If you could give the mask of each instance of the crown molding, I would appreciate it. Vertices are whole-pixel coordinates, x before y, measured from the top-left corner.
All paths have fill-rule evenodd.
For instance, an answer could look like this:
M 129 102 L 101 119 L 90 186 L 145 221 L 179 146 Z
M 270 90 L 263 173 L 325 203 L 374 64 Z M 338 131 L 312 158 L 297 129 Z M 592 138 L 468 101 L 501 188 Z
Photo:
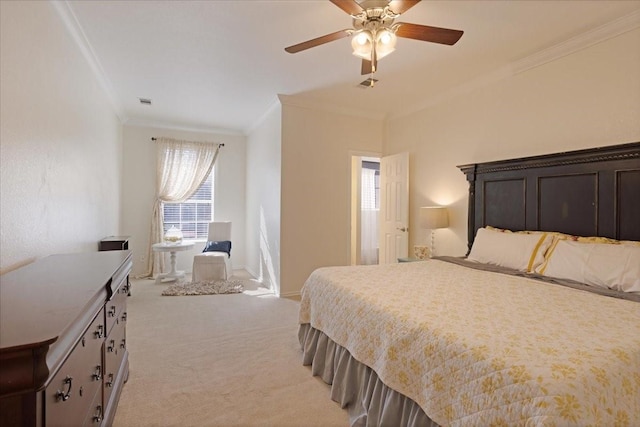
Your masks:
M 67 0 L 62 1 L 50 0 L 50 3 L 59 15 L 70 36 L 77 45 L 101 87 L 107 96 L 113 108 L 116 115 L 123 124 L 127 119 L 115 93 L 111 82 L 107 76 L 94 50 L 88 40 L 79 22 Z
M 179 131 L 203 133 L 233 136 L 246 136 L 243 132 L 231 129 L 216 128 L 212 127 L 187 125 L 171 122 L 151 120 L 135 118 L 124 120 L 123 125 L 135 127 L 145 127 Z
M 395 119 L 404 117 L 424 110 L 460 96 L 467 94 L 476 90 L 482 88 L 509 77 L 513 76 L 512 66 L 510 64 L 499 68 L 489 73 L 484 74 L 452 88 L 429 97 L 421 102 L 397 112 L 389 115 L 388 119 Z
M 520 73 L 556 60 L 620 35 L 640 27 L 640 9 L 632 13 L 600 26 L 548 48 L 535 53 L 513 63 L 512 67 L 514 74 Z
M 390 115 L 387 119 L 395 119 L 410 115 L 454 98 L 474 91 L 515 75 L 548 63 L 577 52 L 640 27 L 640 10 L 622 17 L 548 48 L 511 63 L 436 95 L 430 97 L 418 104 Z
M 357 117 L 378 120 L 383 120 L 388 116 L 384 113 L 370 110 L 365 110 L 353 108 L 338 106 L 337 105 L 323 102 L 311 98 L 298 95 L 289 95 L 277 94 L 281 104 L 291 106 L 311 109 Z

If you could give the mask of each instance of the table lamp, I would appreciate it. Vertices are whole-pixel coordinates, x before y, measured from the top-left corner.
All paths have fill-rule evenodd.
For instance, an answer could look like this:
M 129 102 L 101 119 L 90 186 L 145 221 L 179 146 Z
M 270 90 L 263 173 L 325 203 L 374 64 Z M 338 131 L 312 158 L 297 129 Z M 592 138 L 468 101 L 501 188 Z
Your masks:
M 430 258 L 435 255 L 435 229 L 447 228 L 449 225 L 447 208 L 442 206 L 436 206 L 432 207 L 420 207 L 420 223 L 421 227 L 430 230 L 431 234 L 431 251 Z

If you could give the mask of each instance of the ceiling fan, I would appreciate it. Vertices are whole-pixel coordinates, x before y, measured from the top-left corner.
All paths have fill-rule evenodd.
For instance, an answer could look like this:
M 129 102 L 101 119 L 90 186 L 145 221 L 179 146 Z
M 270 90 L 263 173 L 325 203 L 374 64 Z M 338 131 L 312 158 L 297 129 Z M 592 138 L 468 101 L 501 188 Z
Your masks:
M 338 31 L 284 48 L 287 53 L 295 53 L 352 35 L 353 54 L 362 58 L 361 74 L 373 74 L 377 69 L 378 60 L 394 51 L 397 37 L 412 39 L 448 45 L 454 45 L 461 37 L 464 31 L 422 25 L 393 21 L 416 4 L 421 0 L 364 0 L 360 2 L 353 0 L 329 0 L 335 5 L 353 17 L 353 28 Z

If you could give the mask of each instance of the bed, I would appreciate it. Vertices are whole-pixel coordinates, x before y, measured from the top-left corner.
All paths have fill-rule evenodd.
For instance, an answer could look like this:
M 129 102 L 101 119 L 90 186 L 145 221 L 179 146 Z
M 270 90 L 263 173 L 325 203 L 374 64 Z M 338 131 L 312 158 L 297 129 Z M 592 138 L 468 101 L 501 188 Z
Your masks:
M 303 351 L 303 363 L 331 386 L 331 398 L 349 410 L 351 426 L 508 425 L 554 426 L 575 425 L 640 425 L 640 261 L 640 142 L 622 145 L 511 160 L 459 166 L 469 182 L 468 255 L 465 259 L 445 257 L 419 262 L 375 266 L 323 267 L 313 272 L 304 285 L 301 298 L 299 338 Z

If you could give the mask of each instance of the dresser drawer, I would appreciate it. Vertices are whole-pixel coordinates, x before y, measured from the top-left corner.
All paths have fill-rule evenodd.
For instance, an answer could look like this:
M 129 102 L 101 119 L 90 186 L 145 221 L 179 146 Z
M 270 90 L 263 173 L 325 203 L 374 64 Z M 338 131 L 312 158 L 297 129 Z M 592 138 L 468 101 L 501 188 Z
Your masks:
M 113 295 L 118 294 L 129 296 L 130 292 L 131 284 L 130 284 L 128 276 L 127 276 L 114 288 L 113 289 L 115 294 Z
M 97 395 L 101 396 L 101 387 L 103 374 L 102 351 L 102 345 L 104 341 L 104 312 L 101 310 L 74 348 L 67 359 L 44 390 L 45 414 L 45 426 L 63 426 L 82 425 L 92 402 Z
M 124 285 L 119 287 L 112 297 L 105 305 L 106 320 L 107 334 L 109 333 L 116 323 L 119 323 L 122 313 L 126 307 L 126 303 L 128 287 Z
M 101 425 L 104 418 L 104 408 L 102 404 L 102 394 L 99 390 L 94 397 L 93 401 L 90 405 L 82 426 L 91 427 L 97 427 Z
M 117 383 L 122 363 L 127 351 L 126 346 L 126 333 L 125 322 L 119 322 L 113 329 L 105 341 L 104 364 L 104 370 L 105 374 L 104 381 L 104 402 L 105 408 L 108 407 L 111 395 Z

